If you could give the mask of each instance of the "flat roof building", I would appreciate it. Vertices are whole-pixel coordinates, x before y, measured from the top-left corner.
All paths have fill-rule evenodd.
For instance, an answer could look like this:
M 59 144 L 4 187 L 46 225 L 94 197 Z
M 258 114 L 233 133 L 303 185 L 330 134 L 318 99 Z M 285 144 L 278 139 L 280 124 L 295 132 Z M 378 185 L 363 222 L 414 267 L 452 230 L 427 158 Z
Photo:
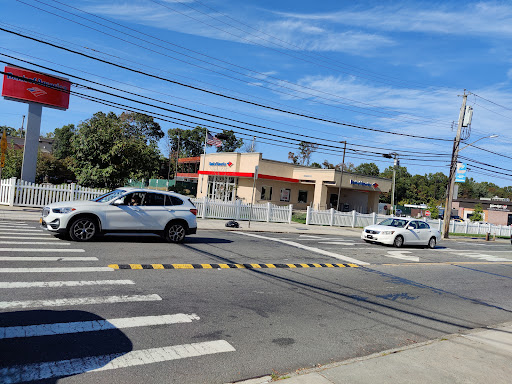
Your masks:
M 232 201 L 240 199 L 247 203 L 251 203 L 254 192 L 254 203 L 259 204 L 268 202 L 278 205 L 284 205 L 293 204 L 296 209 L 306 209 L 308 205 L 321 210 L 337 207 L 339 186 L 341 180 L 341 205 L 343 211 L 350 211 L 355 210 L 362 213 L 378 212 L 379 195 L 384 192 L 389 192 L 391 188 L 391 180 L 383 178 L 360 175 L 344 171 L 341 179 L 341 171 L 308 167 L 278 161 L 263 159 L 261 153 L 250 153 L 220 152 L 200 156 L 200 162 L 198 174 L 198 198 L 204 197 L 227 201 Z M 254 184 L 254 175 L 256 167 L 258 167 L 257 179 Z M 187 172 L 188 177 L 193 176 Z

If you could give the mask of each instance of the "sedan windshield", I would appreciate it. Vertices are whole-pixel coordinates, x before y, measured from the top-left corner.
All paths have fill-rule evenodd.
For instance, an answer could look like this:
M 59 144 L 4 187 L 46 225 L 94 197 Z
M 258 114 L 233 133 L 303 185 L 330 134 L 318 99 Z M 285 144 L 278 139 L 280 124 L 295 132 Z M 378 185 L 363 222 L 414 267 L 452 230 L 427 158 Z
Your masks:
M 388 218 L 379 223 L 379 225 L 396 227 L 399 228 L 403 228 L 407 225 L 408 221 L 408 220 L 392 218 Z
M 103 203 L 111 201 L 118 198 L 126 192 L 125 190 L 117 189 L 115 190 L 110 192 L 99 197 L 95 199 L 93 199 L 93 201 Z

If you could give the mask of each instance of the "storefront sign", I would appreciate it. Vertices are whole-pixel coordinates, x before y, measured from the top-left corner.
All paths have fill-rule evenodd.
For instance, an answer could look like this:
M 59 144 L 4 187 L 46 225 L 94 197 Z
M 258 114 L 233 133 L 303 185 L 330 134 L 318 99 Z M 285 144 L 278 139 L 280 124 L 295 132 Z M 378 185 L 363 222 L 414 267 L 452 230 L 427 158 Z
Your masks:
M 212 166 L 225 166 L 223 167 L 228 166 L 230 167 L 234 164 L 231 162 L 209 162 L 209 165 Z
M 507 205 L 494 204 L 490 204 L 489 209 L 491 210 L 508 211 L 508 209 Z
M 378 187 L 378 184 L 376 183 L 371 183 L 360 181 L 356 181 L 351 179 L 350 182 L 351 185 L 355 185 L 371 187 L 376 188 Z
M 456 171 L 455 182 L 461 182 L 461 183 L 465 182 L 466 178 L 467 167 L 466 164 L 462 163 L 457 163 L 457 167 Z
M 69 106 L 69 95 L 71 83 L 67 80 L 15 67 L 6 66 L 3 72 L 5 72 L 3 81 L 2 96 L 8 98 L 28 102 L 33 102 L 60 109 L 67 109 Z

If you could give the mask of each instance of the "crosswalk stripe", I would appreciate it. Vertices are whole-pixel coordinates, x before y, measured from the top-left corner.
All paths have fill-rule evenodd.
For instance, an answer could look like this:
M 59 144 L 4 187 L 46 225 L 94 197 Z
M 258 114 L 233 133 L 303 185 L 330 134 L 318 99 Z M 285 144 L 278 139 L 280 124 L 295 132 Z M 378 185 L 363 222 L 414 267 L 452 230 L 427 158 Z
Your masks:
M 112 272 L 116 269 L 109 267 L 49 267 L 47 268 L 0 268 L 0 273 L 66 273 L 89 272 Z
M 0 248 L 0 252 L 49 252 L 54 253 L 52 252 L 59 253 L 57 252 L 74 253 L 82 253 L 86 251 L 83 249 L 60 249 L 38 248 Z
M 34 234 L 35 235 L 23 236 L 0 236 L 0 239 L 18 239 L 22 240 L 26 239 L 35 240 L 56 241 L 60 241 L 61 240 L 55 237 L 51 236 L 47 234 L 36 235 Z
M 40 229 L 29 229 L 21 228 L 23 229 L 14 228 L 8 227 L 10 228 L 0 228 L 0 232 L 18 232 L 22 233 L 27 232 L 34 232 L 45 233 Z
M 25 244 L 32 245 L 48 245 L 50 244 L 46 241 L 4 241 L 0 240 L 0 244 L 12 244 L 27 245 Z M 53 245 L 64 246 L 68 246 L 72 244 L 68 242 L 58 242 L 56 243 L 52 243 Z M 54 240 L 52 239 L 44 239 L 45 240 Z M 39 239 L 39 240 L 43 240 L 43 239 Z M 54 239 L 56 240 L 58 240 L 59 239 Z
M 131 280 L 92 280 L 90 281 L 50 281 L 28 282 L 0 282 L 0 289 L 28 288 L 49 288 L 70 287 L 85 286 L 108 285 L 131 285 L 136 284 Z
M 0 309 L 26 308 L 41 307 L 69 306 L 76 305 L 103 304 L 115 303 L 130 302 L 155 301 L 163 300 L 158 294 L 151 294 L 149 295 L 133 295 L 111 296 L 89 297 L 57 299 L 39 300 L 17 301 L 4 301 L 0 302 Z
M 28 381 L 33 381 L 80 374 L 82 373 L 108 370 L 126 367 L 137 366 L 160 362 L 169 361 L 212 354 L 236 351 L 234 347 L 225 340 L 216 340 L 205 342 L 195 343 L 156 348 L 133 351 L 125 353 L 119 353 L 97 356 L 92 356 L 52 362 L 44 362 L 25 365 L 18 365 L 0 369 L 0 375 L 6 383 L 18 383 Z
M 179 323 L 189 323 L 200 318 L 195 314 L 188 314 L 178 313 L 180 314 L 153 316 L 147 316 L 107 319 L 75 322 L 61 323 L 42 324 L 23 326 L 0 327 L 0 339 L 19 338 L 33 337 L 62 334 L 102 331 L 106 330 L 130 328 L 148 326 L 178 324 Z
M 50 257 L 34 257 L 26 256 L 28 257 L 6 256 L 0 256 L 0 261 L 96 261 L 99 259 L 96 257 L 60 257 L 56 256 Z

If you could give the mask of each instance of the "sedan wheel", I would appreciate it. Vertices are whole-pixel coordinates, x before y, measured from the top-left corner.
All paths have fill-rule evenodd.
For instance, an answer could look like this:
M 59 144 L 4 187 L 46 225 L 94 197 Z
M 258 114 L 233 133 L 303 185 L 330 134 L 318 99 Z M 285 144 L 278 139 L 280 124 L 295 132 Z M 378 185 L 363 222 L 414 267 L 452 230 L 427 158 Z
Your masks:
M 404 242 L 404 238 L 400 235 L 399 235 L 395 237 L 393 245 L 397 248 L 401 248 L 403 246 Z
M 180 243 L 184 241 L 186 233 L 185 228 L 182 224 L 177 223 L 173 223 L 168 227 L 165 234 L 166 236 L 167 241 L 174 243 Z
M 97 230 L 97 225 L 94 219 L 86 217 L 83 218 L 80 218 L 74 221 L 71 225 L 69 230 L 69 234 L 72 240 L 77 241 L 89 241 L 95 237 Z
M 428 247 L 431 249 L 434 249 L 436 246 L 436 239 L 435 237 L 431 237 L 428 243 Z

